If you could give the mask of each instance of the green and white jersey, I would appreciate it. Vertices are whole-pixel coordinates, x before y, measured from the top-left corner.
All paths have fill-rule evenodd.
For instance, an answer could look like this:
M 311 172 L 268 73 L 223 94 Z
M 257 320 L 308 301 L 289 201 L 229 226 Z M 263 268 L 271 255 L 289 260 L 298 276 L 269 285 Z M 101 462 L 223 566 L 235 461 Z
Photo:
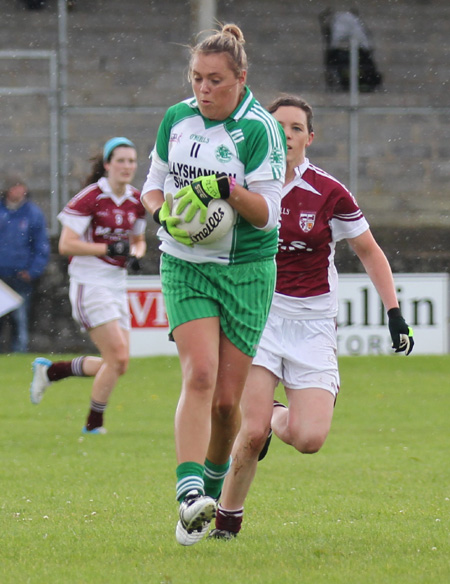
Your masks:
M 262 191 L 261 182 L 266 180 L 273 199 L 273 193 L 278 194 L 280 202 L 285 173 L 286 157 L 285 135 L 277 121 L 263 108 L 253 96 L 247 87 L 245 97 L 233 113 L 225 121 L 213 121 L 203 117 L 200 112 L 195 98 L 188 99 L 169 108 L 159 128 L 155 147 L 152 153 L 152 166 L 160 176 L 165 174 L 163 192 L 174 194 L 200 176 L 223 172 L 235 178 L 237 183 L 253 191 L 252 184 L 258 183 Z M 273 257 L 277 252 L 278 227 L 265 231 L 254 227 L 236 213 L 235 226 L 225 237 L 211 244 L 195 245 L 191 248 L 177 242 L 161 228 L 158 233 L 161 243 L 160 249 L 178 258 L 196 263 L 213 262 L 226 264 L 251 262 Z

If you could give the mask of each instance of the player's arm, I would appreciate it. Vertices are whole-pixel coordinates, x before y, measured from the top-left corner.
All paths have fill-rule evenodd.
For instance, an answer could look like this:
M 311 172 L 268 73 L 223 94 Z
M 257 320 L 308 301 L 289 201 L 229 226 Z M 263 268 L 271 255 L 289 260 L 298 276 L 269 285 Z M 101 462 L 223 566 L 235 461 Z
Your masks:
M 369 228 L 359 236 L 347 240 L 350 246 L 359 258 L 376 289 L 387 311 L 395 307 L 399 307 L 391 268 L 387 259 L 384 253 L 374 238 Z
M 267 225 L 269 218 L 269 210 L 268 203 L 264 196 L 257 192 L 248 190 L 240 185 L 236 184 L 234 188 L 230 193 L 230 196 L 228 201 L 233 208 L 245 219 L 254 226 L 259 228 L 263 228 Z
M 245 171 L 247 188 L 237 183 L 235 179 L 222 172 L 212 175 L 199 177 L 176 194 L 176 198 L 183 198 L 176 210 L 181 213 L 186 206 L 191 205 L 184 219 L 189 222 L 199 209 L 201 222 L 205 222 L 208 204 L 211 200 L 220 198 L 225 200 L 245 219 L 255 227 L 268 231 L 276 227 L 278 223 L 282 188 L 286 168 L 285 151 L 286 145 L 284 135 L 279 124 L 270 115 L 264 124 L 253 125 L 247 140 L 247 156 L 245 162 Z M 269 126 L 273 126 L 271 131 L 267 131 Z
M 164 195 L 162 190 L 158 189 L 154 189 L 141 194 L 141 201 L 143 205 L 153 218 L 156 211 L 161 208 L 164 202 Z
M 247 158 L 245 162 L 246 187 L 237 184 L 230 197 L 230 203 L 240 215 L 255 227 L 265 231 L 269 231 L 278 225 L 282 192 L 286 168 L 286 140 L 284 132 L 281 126 L 272 116 L 268 116 L 265 123 L 251 126 L 251 131 L 246 135 L 247 153 Z
M 107 255 L 111 257 L 118 256 L 128 256 L 129 252 L 129 244 L 128 240 L 121 240 L 110 243 L 110 244 L 98 242 L 90 242 L 82 240 L 79 234 L 66 225 L 64 225 L 59 239 L 58 250 L 61 255 L 70 256 L 94 256 L 99 257 Z
M 391 267 L 384 253 L 375 240 L 369 228 L 359 236 L 347 240 L 350 246 L 359 258 L 382 300 L 387 312 L 389 320 L 389 328 L 393 343 L 393 347 L 396 352 L 405 351 L 406 355 L 410 354 L 414 346 L 413 331 L 407 324 L 402 316 L 397 297 Z
M 219 173 L 197 178 L 189 185 L 180 190 L 174 197 L 181 200 L 176 210 L 179 214 L 188 206 L 190 206 L 185 218 L 188 223 L 199 210 L 200 212 L 200 221 L 204 222 L 206 218 L 207 207 L 212 200 L 224 199 L 241 215 L 249 222 L 256 227 L 263 228 L 269 223 L 269 209 L 268 204 L 264 196 L 257 192 L 251 191 L 236 183 L 235 179 L 230 177 L 224 173 Z
M 135 257 L 139 259 L 145 255 L 147 246 L 146 247 L 146 243 L 145 234 L 141 234 L 137 235 L 131 234 L 130 237 L 130 255 Z
M 98 256 L 98 257 L 107 255 L 108 249 L 108 245 L 105 243 L 100 243 L 83 241 L 78 233 L 77 233 L 68 226 L 63 226 L 59 241 L 58 250 L 61 255 L 70 256 Z

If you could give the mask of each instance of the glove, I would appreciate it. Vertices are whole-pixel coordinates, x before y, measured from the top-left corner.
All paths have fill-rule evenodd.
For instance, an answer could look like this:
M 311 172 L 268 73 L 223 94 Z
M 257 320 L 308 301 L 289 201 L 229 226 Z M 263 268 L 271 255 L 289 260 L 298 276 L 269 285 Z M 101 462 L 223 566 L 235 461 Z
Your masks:
M 230 185 L 227 173 L 219 173 L 211 175 L 199 177 L 186 187 L 182 189 L 175 195 L 175 199 L 182 199 L 177 207 L 177 213 L 181 214 L 188 204 L 190 206 L 184 220 L 189 223 L 198 211 L 200 211 L 200 222 L 205 223 L 207 216 L 207 207 L 212 200 L 223 199 L 228 199 L 230 195 Z
M 127 264 L 127 269 L 133 272 L 137 272 L 141 270 L 142 268 L 140 261 L 136 256 L 131 255 L 128 259 Z
M 111 257 L 120 256 L 128 256 L 129 250 L 129 242 L 126 240 L 120 240 L 109 244 L 106 256 L 107 255 Z
M 407 325 L 401 314 L 400 308 L 393 308 L 388 311 L 388 324 L 393 344 L 392 345 L 396 353 L 405 351 L 405 355 L 409 355 L 412 351 L 414 346 L 413 332 L 412 328 Z
M 167 233 L 173 237 L 177 241 L 187 246 L 192 246 L 193 244 L 187 231 L 177 228 L 177 224 L 181 222 L 181 218 L 172 217 L 170 213 L 170 209 L 166 200 L 160 209 L 157 210 L 153 215 L 153 219 L 163 227 Z

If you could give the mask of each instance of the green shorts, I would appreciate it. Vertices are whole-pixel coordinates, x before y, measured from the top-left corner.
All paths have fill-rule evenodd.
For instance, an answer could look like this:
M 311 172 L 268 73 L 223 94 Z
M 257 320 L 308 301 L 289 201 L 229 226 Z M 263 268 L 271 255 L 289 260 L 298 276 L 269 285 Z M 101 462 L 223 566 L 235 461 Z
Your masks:
M 247 264 L 225 265 L 210 262 L 198 264 L 184 261 L 163 252 L 161 260 L 161 275 L 162 289 L 171 332 L 179 325 L 196 319 L 219 316 L 221 329 L 231 342 L 244 353 L 250 356 L 254 356 L 267 319 L 274 291 L 276 272 L 275 259 L 267 259 Z

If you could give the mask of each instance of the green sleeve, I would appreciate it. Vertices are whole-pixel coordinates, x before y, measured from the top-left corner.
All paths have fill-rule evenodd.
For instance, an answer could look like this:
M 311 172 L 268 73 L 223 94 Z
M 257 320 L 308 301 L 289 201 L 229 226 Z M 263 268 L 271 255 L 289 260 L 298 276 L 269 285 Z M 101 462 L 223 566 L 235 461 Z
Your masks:
M 168 163 L 168 148 L 171 130 L 173 123 L 174 118 L 173 113 L 174 105 L 168 109 L 159 127 L 157 134 L 156 146 L 156 150 L 158 155 L 164 162 Z
M 195 116 L 196 113 L 189 104 L 193 100 L 186 100 L 170 107 L 164 116 L 157 133 L 156 150 L 158 155 L 164 162 L 168 163 L 169 142 L 173 128 L 177 123 L 189 117 Z
M 287 149 L 284 131 L 279 123 L 274 120 L 272 124 L 262 123 L 253 122 L 243 124 L 243 131 L 245 134 L 245 140 L 237 144 L 240 159 L 244 162 L 246 174 L 249 174 L 262 167 L 265 162 L 269 159 L 272 170 L 273 178 L 277 179 L 284 175 L 285 170 L 284 161 Z

